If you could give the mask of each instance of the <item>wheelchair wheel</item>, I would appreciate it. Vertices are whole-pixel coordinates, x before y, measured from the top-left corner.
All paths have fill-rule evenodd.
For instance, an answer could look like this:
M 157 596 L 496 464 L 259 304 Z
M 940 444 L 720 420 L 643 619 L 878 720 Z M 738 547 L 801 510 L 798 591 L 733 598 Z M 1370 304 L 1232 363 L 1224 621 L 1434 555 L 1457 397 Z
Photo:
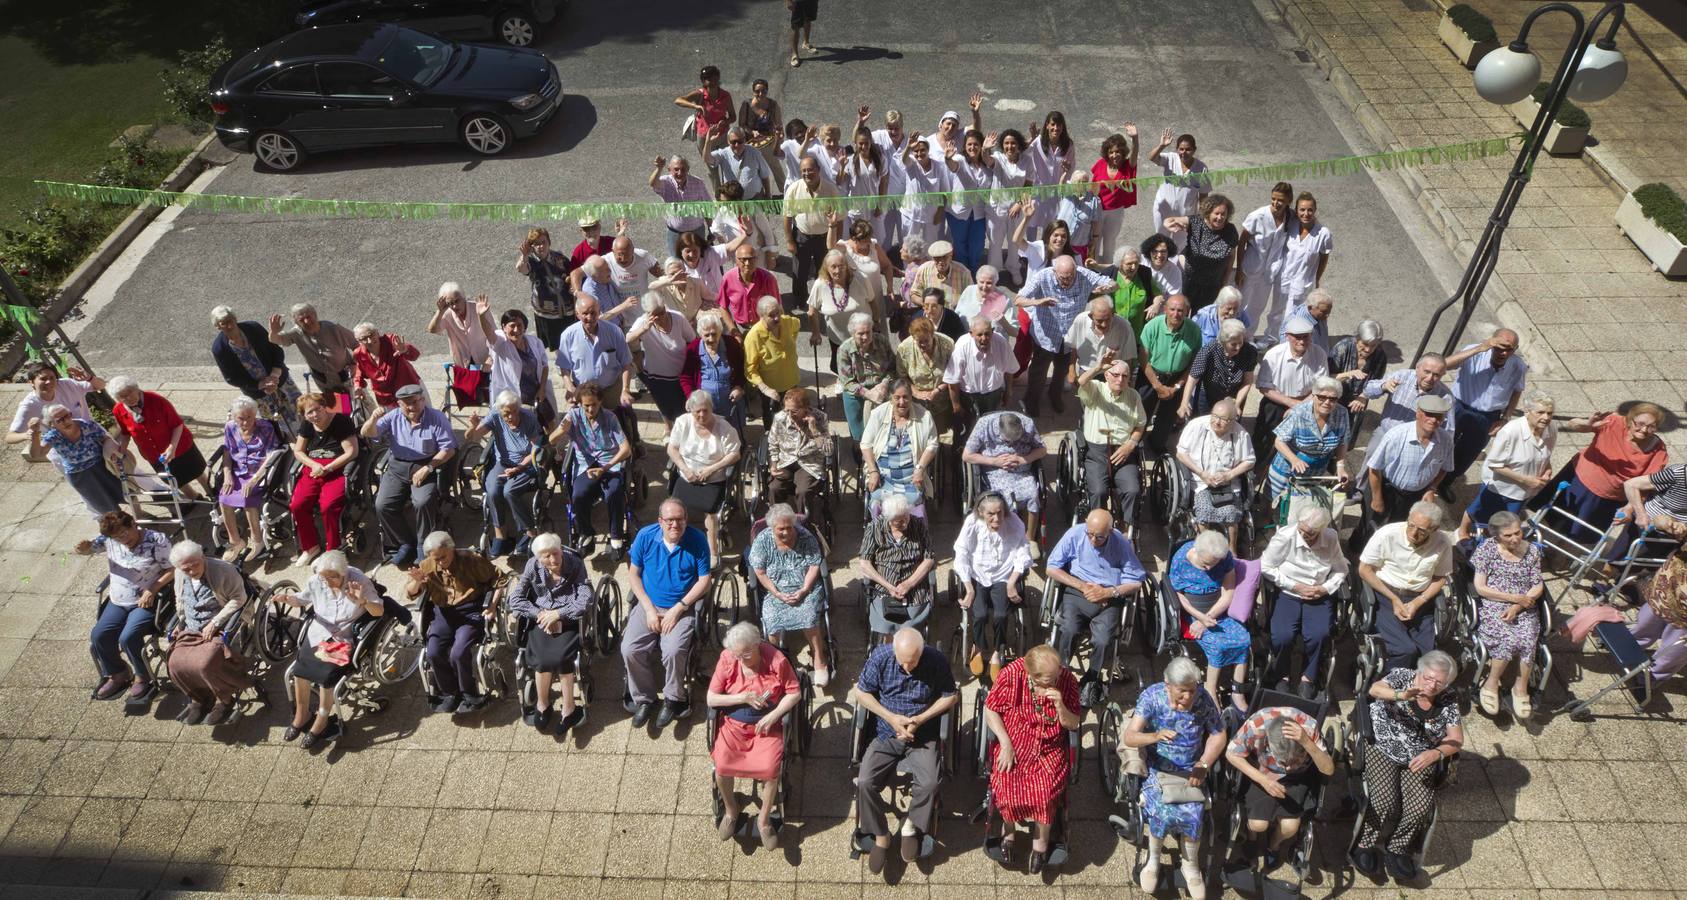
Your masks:
M 259 598 L 255 613 L 253 641 L 257 654 L 268 663 L 281 664 L 291 659 L 296 653 L 299 639 L 305 625 L 302 612 L 275 599 L 280 594 L 298 594 L 299 588 L 293 581 L 279 581 L 267 588 Z
M 715 634 L 713 638 L 715 646 L 723 646 L 726 631 L 741 620 L 743 601 L 743 590 L 738 580 L 729 573 L 722 573 L 717 582 L 714 607 L 711 611 L 712 621 L 710 630 Z
M 382 685 L 396 685 L 410 678 L 420 666 L 423 648 L 423 640 L 419 630 L 420 615 L 408 623 L 392 622 L 380 630 L 374 652 L 372 676 Z
M 594 588 L 599 618 L 599 651 L 606 655 L 612 652 L 618 642 L 622 625 L 626 620 L 627 613 L 624 594 L 618 581 L 611 575 L 603 575 Z
M 1112 800 L 1117 800 L 1122 776 L 1122 768 L 1117 749 L 1123 733 L 1123 711 L 1116 702 L 1108 702 L 1098 717 L 1096 736 L 1096 749 L 1098 764 L 1098 775 L 1104 796 Z

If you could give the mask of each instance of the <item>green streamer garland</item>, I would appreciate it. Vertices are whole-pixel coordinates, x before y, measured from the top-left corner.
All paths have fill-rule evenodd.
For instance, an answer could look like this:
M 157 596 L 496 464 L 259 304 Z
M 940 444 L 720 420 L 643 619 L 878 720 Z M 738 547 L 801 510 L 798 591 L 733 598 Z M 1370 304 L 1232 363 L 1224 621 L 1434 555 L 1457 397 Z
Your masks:
M 135 206 L 179 206 L 210 211 L 342 218 L 529 222 L 573 220 L 589 214 L 604 220 L 650 220 L 669 216 L 710 217 L 725 208 L 744 214 L 784 214 L 784 200 L 590 203 L 497 203 L 403 202 L 273 197 L 189 193 L 37 180 L 33 182 L 51 198 Z M 1347 176 L 1364 171 L 1471 161 L 1507 153 L 1515 135 L 1453 144 L 1321 160 L 1209 170 L 1194 176 L 1139 175 L 1132 183 L 1140 191 L 1167 185 L 1212 187 Z M 980 200 L 1003 202 L 1026 199 L 1048 199 L 1089 191 L 1092 186 L 1063 184 L 888 196 L 819 198 L 793 205 L 797 212 L 844 211 L 900 204 L 938 205 Z

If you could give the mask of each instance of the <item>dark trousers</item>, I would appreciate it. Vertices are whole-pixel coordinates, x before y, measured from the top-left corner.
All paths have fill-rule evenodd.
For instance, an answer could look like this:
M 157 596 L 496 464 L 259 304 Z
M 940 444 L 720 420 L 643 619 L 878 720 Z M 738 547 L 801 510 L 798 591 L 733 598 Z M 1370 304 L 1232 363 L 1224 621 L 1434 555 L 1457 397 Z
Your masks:
M 645 372 L 641 377 L 665 422 L 671 424 L 686 411 L 684 407 L 686 396 L 677 377 L 658 376 Z
M 1385 671 L 1414 667 L 1419 657 L 1435 648 L 1434 602 L 1427 604 L 1410 620 L 1403 622 L 1396 617 L 1391 603 L 1384 595 L 1376 594 L 1375 629 L 1382 639 L 1386 656 Z M 1408 603 L 1418 593 L 1390 586 L 1396 595 Z
M 381 478 L 376 500 L 376 511 L 383 537 L 390 550 L 399 551 L 406 547 L 414 557 L 423 538 L 437 529 L 440 500 L 439 485 L 440 474 L 436 469 L 418 488 L 412 481 L 415 471 L 423 466 L 424 462 L 401 461 L 395 458 L 389 460 Z M 408 514 L 411 510 L 416 516 L 413 524 Z
M 1256 463 L 1256 470 L 1262 471 L 1269 466 L 1275 455 L 1275 430 L 1287 413 L 1288 407 L 1262 396 L 1255 417 L 1251 434 Z
M 1277 662 L 1274 671 L 1266 673 L 1267 683 L 1273 683 L 1283 676 L 1297 636 L 1303 642 L 1305 659 L 1302 675 L 1307 681 L 1317 684 L 1322 656 L 1331 630 L 1332 613 L 1330 597 L 1325 597 L 1315 601 L 1302 598 L 1288 590 L 1279 590 L 1270 623 L 1270 637 L 1272 650 Z
M 1040 414 L 1040 407 L 1045 389 L 1051 404 L 1067 387 L 1066 380 L 1071 358 L 1064 350 L 1050 352 L 1038 344 L 1033 343 L 1032 357 L 1029 365 L 1027 386 L 1024 395 L 1024 405 L 1026 414 L 1034 418 Z M 1049 378 L 1051 366 L 1053 371 L 1052 379 Z
M 770 470 L 769 494 L 771 503 L 791 503 L 799 514 L 807 515 L 811 506 L 811 501 L 818 492 L 818 480 L 799 465 L 793 464 L 783 469 L 774 468 Z
M 1177 410 L 1181 402 L 1181 391 L 1174 391 L 1171 397 L 1161 399 L 1146 377 L 1146 364 L 1144 370 L 1137 375 L 1137 389 L 1147 416 L 1149 425 L 1145 443 L 1158 454 L 1164 452 L 1167 442 L 1177 427 Z M 1185 373 L 1162 373 L 1156 369 L 1155 373 L 1161 384 L 1176 382 L 1181 386 L 1181 378 Z
M 983 416 L 1001 409 L 1006 389 L 1005 384 L 1003 388 L 983 393 L 975 394 L 962 391 L 960 394 L 962 406 L 962 435 L 969 434 L 972 427 Z
M 1423 490 L 1407 491 L 1398 488 L 1385 478 L 1381 479 L 1382 486 L 1381 495 L 1384 511 L 1380 515 L 1372 509 L 1370 484 L 1368 474 L 1360 480 L 1361 516 L 1349 538 L 1348 547 L 1355 554 L 1359 553 L 1377 529 L 1385 524 L 1402 521 L 1408 518 L 1410 509 L 1422 496 Z
M 1122 603 L 1114 602 L 1103 605 L 1094 603 L 1072 588 L 1062 585 L 1057 589 L 1061 618 L 1056 647 L 1063 665 L 1068 663 L 1073 655 L 1077 637 L 1086 630 L 1090 636 L 1091 650 L 1086 679 L 1098 678 L 1105 667 L 1108 655 L 1121 620 L 1123 609 Z
M 1489 432 L 1493 425 L 1500 420 L 1503 409 L 1490 412 L 1482 411 L 1456 400 L 1452 415 L 1454 431 L 1453 448 L 1453 467 L 1444 484 L 1455 484 L 1481 454 L 1489 440 Z
M 1135 523 L 1136 506 L 1141 493 L 1140 470 L 1140 449 L 1133 450 L 1124 463 L 1115 466 L 1110 458 L 1117 445 L 1090 444 L 1083 442 L 1083 469 L 1085 501 L 1092 509 L 1104 506 L 1109 493 L 1117 498 L 1119 513 L 1119 528 L 1126 528 Z
M 426 650 L 439 696 L 460 696 L 465 693 L 479 694 L 474 657 L 477 644 L 484 638 L 484 621 L 481 604 L 477 602 L 451 607 L 434 606 L 426 635 Z
M 532 316 L 535 334 L 546 349 L 554 353 L 558 349 L 561 333 L 577 320 L 575 316 L 568 314 L 554 318 L 539 315 L 535 313 Z
M 987 656 L 1002 649 L 1006 643 L 1006 629 L 1008 618 L 1012 611 L 1008 595 L 1006 582 L 987 586 L 975 580 L 972 583 L 974 598 L 970 612 L 972 624 L 969 640 Z
M 883 788 L 895 773 L 900 762 L 911 778 L 909 821 L 920 834 L 932 833 L 939 779 L 938 744 L 936 739 L 906 743 L 894 737 L 875 739 L 864 752 L 857 781 L 858 823 L 862 831 L 875 837 L 889 835 Z
M 625 472 L 615 472 L 606 470 L 601 478 L 592 478 L 584 473 L 574 474 L 572 481 L 572 508 L 575 518 L 573 524 L 578 538 L 594 537 L 596 533 L 591 521 L 591 512 L 600 500 L 606 501 L 608 509 L 609 534 L 613 539 L 625 539 Z
M 816 235 L 807 235 L 797 231 L 796 236 L 796 251 L 794 255 L 794 273 L 790 298 L 785 305 L 786 311 L 795 313 L 805 308 L 811 281 L 818 275 L 821 261 L 829 248 L 827 242 L 829 232 Z

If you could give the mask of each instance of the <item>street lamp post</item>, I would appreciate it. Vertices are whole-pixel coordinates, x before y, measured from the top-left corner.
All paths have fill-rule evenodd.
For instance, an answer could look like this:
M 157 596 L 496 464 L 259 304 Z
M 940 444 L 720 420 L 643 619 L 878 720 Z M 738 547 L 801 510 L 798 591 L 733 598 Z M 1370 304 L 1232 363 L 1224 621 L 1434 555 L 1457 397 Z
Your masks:
M 1456 304 L 1460 310 L 1443 352 L 1454 352 L 1499 258 L 1504 231 L 1532 174 L 1533 165 L 1566 97 L 1585 103 L 1607 99 L 1620 88 L 1627 75 L 1627 63 L 1615 45 L 1614 37 L 1625 16 L 1624 0 L 1611 0 L 1588 22 L 1577 7 L 1563 2 L 1548 3 L 1531 12 L 1522 24 L 1517 38 L 1507 46 L 1485 55 L 1474 72 L 1475 88 L 1484 99 L 1500 105 L 1520 102 L 1538 86 L 1542 65 L 1527 46 L 1528 31 L 1539 16 L 1556 10 L 1572 17 L 1576 25 L 1550 86 L 1455 293 L 1435 309 L 1413 359 L 1422 357 L 1443 314 Z M 1607 16 L 1613 17 L 1605 37 L 1594 42 L 1594 36 Z

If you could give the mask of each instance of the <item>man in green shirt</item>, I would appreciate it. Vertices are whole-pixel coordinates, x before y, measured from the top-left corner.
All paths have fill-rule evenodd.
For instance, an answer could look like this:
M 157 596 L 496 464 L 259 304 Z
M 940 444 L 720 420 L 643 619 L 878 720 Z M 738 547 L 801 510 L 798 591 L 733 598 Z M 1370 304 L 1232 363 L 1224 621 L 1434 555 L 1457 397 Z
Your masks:
M 1150 421 L 1149 444 L 1156 452 L 1164 452 L 1168 440 L 1176 426 L 1176 416 L 1183 382 L 1202 343 L 1199 327 L 1191 320 L 1188 300 L 1183 294 L 1173 294 L 1166 300 L 1164 313 L 1148 321 L 1140 332 L 1142 366 L 1137 387 Z

